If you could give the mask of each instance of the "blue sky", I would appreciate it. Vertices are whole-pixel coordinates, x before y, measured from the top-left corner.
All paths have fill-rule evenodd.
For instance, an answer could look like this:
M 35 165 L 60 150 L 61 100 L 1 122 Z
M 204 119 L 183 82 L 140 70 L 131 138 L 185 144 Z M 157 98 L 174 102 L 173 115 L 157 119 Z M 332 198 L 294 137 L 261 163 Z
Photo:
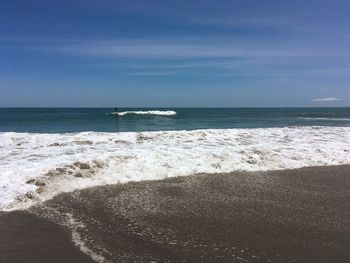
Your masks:
M 146 107 L 197 106 L 212 107 L 291 106 L 350 106 L 350 1 L 328 1 L 285 1 L 237 0 L 225 1 L 171 1 L 167 0 L 113 1 L 72 0 L 66 1 L 11 0 L 0 2 L 0 106 L 94 106 Z

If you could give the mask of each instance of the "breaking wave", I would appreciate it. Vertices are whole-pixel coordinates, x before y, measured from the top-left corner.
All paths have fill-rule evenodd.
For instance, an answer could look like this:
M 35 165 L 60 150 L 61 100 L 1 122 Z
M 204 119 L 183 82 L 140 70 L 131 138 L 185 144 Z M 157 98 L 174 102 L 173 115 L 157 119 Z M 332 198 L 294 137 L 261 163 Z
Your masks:
M 133 111 L 115 112 L 110 113 L 118 116 L 133 115 L 151 115 L 168 116 L 173 116 L 177 114 L 175 111 L 161 111 L 155 110 L 151 111 Z
M 350 121 L 350 118 L 335 118 L 319 117 L 299 117 L 299 119 L 309 120 L 313 120 L 317 121 L 321 120 L 330 121 Z
M 140 132 L 105 133 L 101 132 L 91 132 L 56 134 L 21 133 L 5 132 L 0 134 L 0 210 L 8 210 L 24 208 L 51 198 L 61 192 L 66 192 L 93 186 L 163 178 L 203 173 L 231 172 L 237 170 L 255 171 L 262 170 L 290 169 L 308 166 L 350 164 L 350 127 L 291 127 L 289 128 L 229 129 L 213 130 Z

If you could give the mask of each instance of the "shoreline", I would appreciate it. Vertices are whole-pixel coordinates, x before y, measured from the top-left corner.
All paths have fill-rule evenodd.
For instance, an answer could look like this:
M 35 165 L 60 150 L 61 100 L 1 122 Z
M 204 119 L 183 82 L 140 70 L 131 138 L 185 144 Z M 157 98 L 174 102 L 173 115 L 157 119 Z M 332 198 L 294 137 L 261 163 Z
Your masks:
M 236 172 L 225 174 L 204 174 L 171 178 L 155 181 L 131 182 L 125 184 L 101 186 L 61 194 L 46 202 L 24 211 L 0 212 L 0 231 L 5 234 L 0 235 L 0 262 L 47 262 L 53 257 L 58 260 L 49 262 L 93 262 L 91 258 L 81 252 L 73 243 L 69 231 L 74 231 L 79 236 L 80 248 L 93 251 L 95 258 L 101 262 L 105 259 L 114 262 L 267 262 L 346 262 L 350 256 L 347 245 L 350 241 L 350 165 L 340 165 L 260 172 Z M 67 214 L 75 219 L 67 220 Z

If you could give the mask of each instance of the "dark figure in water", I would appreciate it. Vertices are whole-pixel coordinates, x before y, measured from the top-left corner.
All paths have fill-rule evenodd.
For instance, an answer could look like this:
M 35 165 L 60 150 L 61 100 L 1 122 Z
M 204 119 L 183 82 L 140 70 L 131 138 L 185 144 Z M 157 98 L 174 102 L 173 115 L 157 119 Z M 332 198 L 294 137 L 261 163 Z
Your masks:
M 118 108 L 114 108 L 115 112 L 118 112 L 119 111 Z

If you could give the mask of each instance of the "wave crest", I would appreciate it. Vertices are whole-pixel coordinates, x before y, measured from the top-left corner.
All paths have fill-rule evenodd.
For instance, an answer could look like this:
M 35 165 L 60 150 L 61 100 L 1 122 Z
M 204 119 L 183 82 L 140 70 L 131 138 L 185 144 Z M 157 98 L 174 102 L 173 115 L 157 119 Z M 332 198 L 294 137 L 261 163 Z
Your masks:
M 299 119 L 309 120 L 322 121 L 320 120 L 329 121 L 350 121 L 350 118 L 336 118 L 320 117 L 299 117 Z
M 151 115 L 168 116 L 173 116 L 177 114 L 175 111 L 164 111 L 154 110 L 150 111 L 133 111 L 115 112 L 110 113 L 118 116 L 133 115 Z

